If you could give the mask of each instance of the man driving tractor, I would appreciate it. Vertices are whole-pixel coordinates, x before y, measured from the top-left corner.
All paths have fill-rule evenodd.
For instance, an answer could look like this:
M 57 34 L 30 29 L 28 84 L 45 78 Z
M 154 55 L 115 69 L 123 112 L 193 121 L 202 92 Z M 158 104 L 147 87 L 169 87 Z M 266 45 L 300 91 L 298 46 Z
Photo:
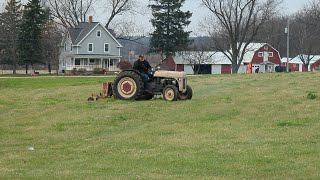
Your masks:
M 139 55 L 139 56 L 138 60 L 135 61 L 133 66 L 133 70 L 134 69 L 140 72 L 141 76 L 142 76 L 143 80 L 145 83 L 149 81 L 153 77 L 151 71 L 151 67 L 148 61 L 145 60 L 143 55 Z

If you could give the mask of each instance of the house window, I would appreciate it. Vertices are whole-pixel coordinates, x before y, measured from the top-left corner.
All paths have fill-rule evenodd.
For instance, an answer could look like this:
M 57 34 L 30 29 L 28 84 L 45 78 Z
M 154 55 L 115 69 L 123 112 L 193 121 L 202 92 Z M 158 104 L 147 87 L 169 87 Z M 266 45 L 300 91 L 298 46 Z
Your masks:
M 75 65 L 80 65 L 80 59 L 75 59 Z
M 273 52 L 268 52 L 268 56 L 271 57 L 273 57 Z
M 97 38 L 98 37 L 101 37 L 101 31 L 99 29 L 96 33 Z
M 94 44 L 90 43 L 88 45 L 88 52 L 93 52 L 93 45 Z
M 264 46 L 264 50 L 268 50 L 268 46 L 266 46 L 268 45 Z
M 109 45 L 110 44 L 106 43 L 104 45 L 104 52 L 109 52 Z
M 258 55 L 258 57 L 263 57 L 263 52 L 259 52 Z
M 70 46 L 70 50 L 72 53 L 73 49 L 73 44 L 71 44 Z
M 91 65 L 95 64 L 95 59 L 90 59 L 89 62 L 90 66 Z
M 114 66 L 114 59 L 110 59 L 110 66 Z
M 64 51 L 67 51 L 67 43 L 65 43 L 64 46 Z

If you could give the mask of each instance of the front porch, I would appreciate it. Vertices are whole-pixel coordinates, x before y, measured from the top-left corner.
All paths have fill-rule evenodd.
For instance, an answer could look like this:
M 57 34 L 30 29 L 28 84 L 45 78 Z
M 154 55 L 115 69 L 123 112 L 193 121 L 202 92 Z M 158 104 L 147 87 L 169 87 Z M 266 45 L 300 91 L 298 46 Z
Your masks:
M 85 69 L 88 71 L 92 71 L 96 68 L 100 68 L 105 70 L 108 71 L 118 71 L 117 65 L 120 61 L 120 58 L 115 59 L 107 58 L 71 58 L 71 59 L 70 63 L 67 63 L 65 67 L 65 70 L 69 71 L 75 69 Z

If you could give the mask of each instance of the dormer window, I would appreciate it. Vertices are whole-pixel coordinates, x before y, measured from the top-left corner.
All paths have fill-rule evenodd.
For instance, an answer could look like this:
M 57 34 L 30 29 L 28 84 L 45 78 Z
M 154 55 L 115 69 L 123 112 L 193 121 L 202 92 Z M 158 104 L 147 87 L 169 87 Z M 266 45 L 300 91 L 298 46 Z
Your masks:
M 101 37 L 101 31 L 99 29 L 96 33 L 97 38 L 98 37 Z

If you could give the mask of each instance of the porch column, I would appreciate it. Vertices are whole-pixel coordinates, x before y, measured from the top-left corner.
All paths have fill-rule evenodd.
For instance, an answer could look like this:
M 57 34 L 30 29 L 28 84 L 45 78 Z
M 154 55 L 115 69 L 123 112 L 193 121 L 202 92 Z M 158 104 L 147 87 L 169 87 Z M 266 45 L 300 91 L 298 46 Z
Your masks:
M 110 57 L 108 60 L 108 71 L 110 71 L 110 63 L 111 65 L 110 61 Z

